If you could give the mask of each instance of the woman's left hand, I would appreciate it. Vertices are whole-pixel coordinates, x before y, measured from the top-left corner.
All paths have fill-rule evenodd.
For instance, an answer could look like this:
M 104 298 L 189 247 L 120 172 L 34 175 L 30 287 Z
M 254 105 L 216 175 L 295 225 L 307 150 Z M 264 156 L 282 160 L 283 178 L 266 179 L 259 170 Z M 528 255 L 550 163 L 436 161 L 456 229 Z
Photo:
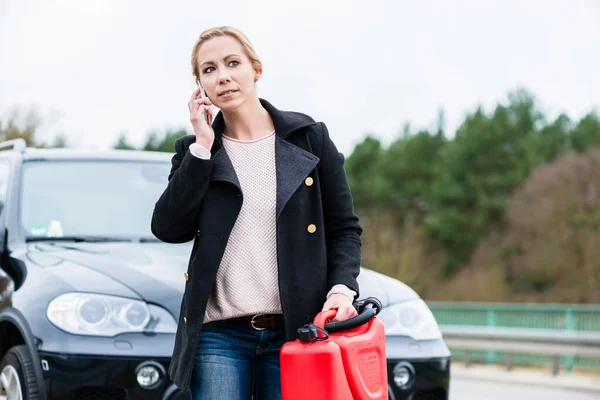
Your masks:
M 338 322 L 343 321 L 351 318 L 356 316 L 357 312 L 348 296 L 340 293 L 336 293 L 331 295 L 324 305 L 322 311 L 332 310 L 333 309 L 337 310 L 337 314 L 331 321 Z

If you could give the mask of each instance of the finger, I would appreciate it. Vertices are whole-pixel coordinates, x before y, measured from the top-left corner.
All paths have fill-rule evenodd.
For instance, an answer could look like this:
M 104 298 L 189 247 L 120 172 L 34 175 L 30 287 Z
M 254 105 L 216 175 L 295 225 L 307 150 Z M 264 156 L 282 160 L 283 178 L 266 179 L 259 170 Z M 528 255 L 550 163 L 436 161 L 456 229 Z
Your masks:
M 188 108 L 190 112 L 197 109 L 197 106 L 194 99 L 190 99 L 188 102 Z
M 205 113 L 208 106 L 209 109 L 211 107 L 205 103 L 202 98 L 193 102 L 195 112 L 200 112 Z
M 200 88 L 196 88 L 192 93 L 190 100 L 191 101 L 195 100 L 198 96 L 200 93 Z
M 338 312 L 335 319 L 338 321 L 343 321 L 351 318 L 355 316 L 356 312 L 356 311 L 353 307 L 349 306 L 343 306 L 338 309 Z
M 206 122 L 206 112 L 204 108 L 205 106 L 201 104 L 195 103 L 193 103 L 193 107 L 191 111 L 190 112 L 190 118 L 196 121 L 200 121 L 201 120 Z
M 333 321 L 338 322 L 345 321 L 343 320 L 347 319 L 344 313 L 340 308 L 339 310 L 338 308 L 337 313 L 333 319 Z
M 191 110 L 197 111 L 199 105 L 206 104 L 212 105 L 212 102 L 211 104 L 209 100 L 207 104 L 207 99 L 203 99 L 193 98 L 188 102 L 188 108 Z
M 197 99 L 193 101 L 196 104 L 201 105 L 212 106 L 212 103 L 207 99 Z

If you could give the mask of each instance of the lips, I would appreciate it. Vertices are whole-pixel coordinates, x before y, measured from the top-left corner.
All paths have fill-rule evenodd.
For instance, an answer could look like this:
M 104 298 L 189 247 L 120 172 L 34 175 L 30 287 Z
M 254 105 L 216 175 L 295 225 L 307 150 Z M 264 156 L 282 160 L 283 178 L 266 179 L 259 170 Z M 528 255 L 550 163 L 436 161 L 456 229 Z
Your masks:
M 220 93 L 219 92 L 219 96 L 223 96 L 228 95 L 239 91 L 237 89 L 233 89 L 231 90 L 224 91 Z

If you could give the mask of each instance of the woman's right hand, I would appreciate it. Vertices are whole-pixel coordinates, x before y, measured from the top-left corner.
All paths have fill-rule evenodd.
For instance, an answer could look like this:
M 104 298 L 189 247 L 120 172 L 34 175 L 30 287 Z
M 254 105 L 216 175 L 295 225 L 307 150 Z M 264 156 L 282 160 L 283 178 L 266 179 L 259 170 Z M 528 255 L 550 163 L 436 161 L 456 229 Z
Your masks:
M 212 112 L 212 102 L 207 98 L 200 98 L 200 88 L 197 88 L 193 93 L 188 103 L 188 107 L 190 112 L 190 121 L 192 124 L 197 143 L 210 150 L 214 141 L 214 132 L 212 126 L 207 121 L 207 115 L 209 121 L 212 122 L 213 115 Z

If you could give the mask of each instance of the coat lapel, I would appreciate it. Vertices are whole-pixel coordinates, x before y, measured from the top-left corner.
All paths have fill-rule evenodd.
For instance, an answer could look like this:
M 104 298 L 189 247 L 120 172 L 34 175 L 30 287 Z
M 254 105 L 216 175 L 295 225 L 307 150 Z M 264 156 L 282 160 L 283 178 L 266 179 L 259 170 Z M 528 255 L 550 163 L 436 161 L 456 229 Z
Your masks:
M 299 113 L 280 111 L 264 99 L 260 99 L 261 104 L 269 113 L 274 125 L 276 133 L 275 152 L 277 189 L 276 198 L 276 214 L 277 218 L 293 194 L 300 186 L 311 171 L 315 168 L 319 161 L 318 157 L 286 140 L 291 133 L 305 127 L 317 124 L 312 118 Z M 220 111 L 213 121 L 213 129 L 215 133 L 215 139 L 212 150 L 213 154 L 212 158 L 215 162 L 212 179 L 232 183 L 241 191 L 241 186 L 230 159 L 227 155 L 222 142 L 222 135 L 224 128 L 224 118 Z
M 226 152 L 224 147 L 220 147 L 213 156 L 212 158 L 214 161 L 214 167 L 212 176 L 212 180 L 229 182 L 237 187 L 241 192 L 241 186 L 234 168 L 232 163 Z
M 285 205 L 304 180 L 319 162 L 319 158 L 311 153 L 300 148 L 292 144 L 277 136 L 275 143 L 276 179 L 277 183 L 276 206 L 276 218 L 278 218 Z

